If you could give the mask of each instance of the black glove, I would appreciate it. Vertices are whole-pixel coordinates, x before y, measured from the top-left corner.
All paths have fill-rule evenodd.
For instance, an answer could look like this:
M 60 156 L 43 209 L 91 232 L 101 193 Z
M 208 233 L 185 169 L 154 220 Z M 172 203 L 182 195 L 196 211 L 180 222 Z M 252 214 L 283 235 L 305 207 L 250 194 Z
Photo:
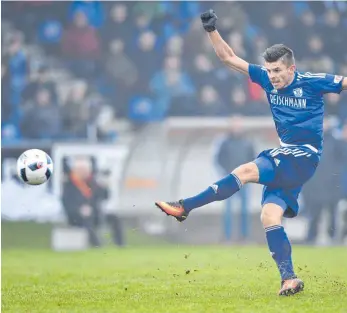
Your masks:
M 209 10 L 201 14 L 201 20 L 204 28 L 207 32 L 211 32 L 215 30 L 217 30 L 216 29 L 215 25 L 218 18 L 215 13 L 212 9 Z

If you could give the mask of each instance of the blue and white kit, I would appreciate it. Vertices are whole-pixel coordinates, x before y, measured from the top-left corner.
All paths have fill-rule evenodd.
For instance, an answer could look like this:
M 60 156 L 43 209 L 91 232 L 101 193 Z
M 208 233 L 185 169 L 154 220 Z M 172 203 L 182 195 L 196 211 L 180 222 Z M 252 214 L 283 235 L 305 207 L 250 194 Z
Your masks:
M 254 162 L 258 165 L 260 176 L 259 183 L 264 185 L 262 201 L 262 205 L 269 203 L 275 203 L 284 208 L 284 217 L 295 217 L 298 212 L 298 197 L 304 183 L 312 177 L 319 162 L 323 146 L 323 129 L 324 107 L 323 94 L 328 93 L 341 93 L 343 77 L 322 73 L 317 74 L 296 72 L 293 82 L 285 88 L 277 90 L 272 85 L 265 68 L 258 65 L 249 64 L 249 73 L 251 80 L 261 86 L 266 93 L 280 142 L 280 147 L 263 151 Z

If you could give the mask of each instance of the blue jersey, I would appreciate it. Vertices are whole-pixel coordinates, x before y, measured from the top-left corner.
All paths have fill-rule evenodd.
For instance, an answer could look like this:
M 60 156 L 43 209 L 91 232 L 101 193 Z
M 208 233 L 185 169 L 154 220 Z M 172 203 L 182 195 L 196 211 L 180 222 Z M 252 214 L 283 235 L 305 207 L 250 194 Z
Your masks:
M 288 86 L 280 90 L 276 90 L 271 83 L 265 68 L 258 65 L 249 64 L 249 73 L 251 80 L 261 86 L 266 93 L 277 131 L 280 141 L 281 146 L 288 147 L 293 145 L 306 146 L 316 153 L 321 154 L 323 142 L 323 130 L 324 104 L 323 95 L 326 93 L 340 93 L 342 90 L 342 85 L 343 77 L 322 73 L 315 74 L 296 72 L 293 82 Z

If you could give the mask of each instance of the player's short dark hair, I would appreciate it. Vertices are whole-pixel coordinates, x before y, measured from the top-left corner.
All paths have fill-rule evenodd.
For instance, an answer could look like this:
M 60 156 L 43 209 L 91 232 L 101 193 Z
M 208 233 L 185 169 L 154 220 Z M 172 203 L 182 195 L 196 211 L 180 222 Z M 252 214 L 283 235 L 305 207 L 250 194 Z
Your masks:
M 283 44 L 276 44 L 272 46 L 268 48 L 267 48 L 263 54 L 263 58 L 264 58 L 266 62 L 270 63 L 275 62 L 281 59 L 284 63 L 288 66 L 295 64 L 295 60 L 293 50 Z

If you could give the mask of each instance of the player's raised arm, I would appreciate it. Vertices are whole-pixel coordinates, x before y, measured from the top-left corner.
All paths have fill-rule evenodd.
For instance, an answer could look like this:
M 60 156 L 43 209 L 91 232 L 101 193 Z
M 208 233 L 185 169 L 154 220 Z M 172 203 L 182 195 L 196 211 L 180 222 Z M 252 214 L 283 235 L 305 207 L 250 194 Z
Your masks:
M 215 51 L 220 60 L 229 67 L 244 74 L 248 74 L 249 63 L 237 56 L 232 49 L 223 39 L 219 33 L 216 29 L 216 25 L 217 17 L 214 11 L 211 9 L 206 12 L 201 14 L 201 20 L 204 28 L 208 33 L 208 35 L 211 41 Z

